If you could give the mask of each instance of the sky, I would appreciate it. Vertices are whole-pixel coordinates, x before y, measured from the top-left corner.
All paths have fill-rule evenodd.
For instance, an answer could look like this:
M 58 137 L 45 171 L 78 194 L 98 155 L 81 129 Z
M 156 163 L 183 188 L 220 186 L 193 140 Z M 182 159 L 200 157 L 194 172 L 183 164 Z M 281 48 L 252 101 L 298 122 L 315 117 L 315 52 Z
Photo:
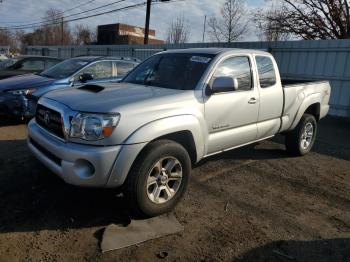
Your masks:
M 171 20 L 180 16 L 184 16 L 191 29 L 190 35 L 190 42 L 202 42 L 204 16 L 220 16 L 220 10 L 225 0 L 186 0 L 178 1 L 171 3 L 165 3 L 152 5 L 150 27 L 156 30 L 156 38 L 165 39 L 167 29 Z M 51 8 L 58 9 L 64 11 L 84 3 L 88 2 L 88 0 L 59 0 L 3 0 L 0 4 L 0 27 L 12 26 L 22 24 L 13 22 L 31 23 L 39 21 L 45 15 L 45 11 Z M 118 22 L 138 26 L 144 27 L 145 21 L 145 7 L 138 7 L 138 8 L 119 12 L 70 23 L 71 27 L 77 24 L 84 24 L 95 30 L 97 25 L 114 23 Z M 90 0 L 89 3 L 64 14 L 69 15 L 114 2 L 117 0 Z M 94 12 L 114 9 L 128 5 L 144 2 L 146 0 L 126 0 L 123 2 Z M 245 0 L 249 11 L 258 8 L 262 8 L 265 4 L 264 0 Z M 255 30 L 252 25 L 250 31 L 242 40 L 249 41 L 257 40 Z M 207 34 L 205 41 L 210 41 Z M 83 15 L 93 14 L 87 13 Z

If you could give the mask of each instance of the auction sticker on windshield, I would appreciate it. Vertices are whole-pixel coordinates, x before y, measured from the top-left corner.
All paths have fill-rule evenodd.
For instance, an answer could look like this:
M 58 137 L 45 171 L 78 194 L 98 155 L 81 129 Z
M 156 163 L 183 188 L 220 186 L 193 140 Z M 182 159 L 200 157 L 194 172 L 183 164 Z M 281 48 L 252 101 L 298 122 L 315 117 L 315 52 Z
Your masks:
M 192 56 L 190 59 L 191 62 L 204 63 L 208 63 L 211 59 L 211 58 L 199 56 Z

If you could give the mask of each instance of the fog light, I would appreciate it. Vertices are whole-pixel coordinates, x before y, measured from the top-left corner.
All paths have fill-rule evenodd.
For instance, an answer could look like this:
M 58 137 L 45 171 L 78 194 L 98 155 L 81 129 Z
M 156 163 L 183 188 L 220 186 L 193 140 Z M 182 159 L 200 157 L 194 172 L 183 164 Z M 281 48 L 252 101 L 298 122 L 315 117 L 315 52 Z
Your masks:
M 93 176 L 95 172 L 95 169 L 92 163 L 86 160 L 82 159 L 79 159 L 75 161 L 74 166 L 74 170 L 76 175 L 82 178 L 88 178 Z

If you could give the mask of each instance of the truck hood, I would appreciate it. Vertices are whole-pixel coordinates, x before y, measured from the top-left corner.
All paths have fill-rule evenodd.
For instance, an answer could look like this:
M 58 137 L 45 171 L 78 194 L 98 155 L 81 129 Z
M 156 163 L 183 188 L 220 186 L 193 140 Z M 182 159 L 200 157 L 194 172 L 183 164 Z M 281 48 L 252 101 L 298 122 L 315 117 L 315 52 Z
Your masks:
M 64 104 L 73 110 L 78 111 L 96 113 L 113 113 L 118 112 L 119 109 L 124 106 L 131 106 L 136 103 L 138 103 L 138 107 L 147 106 L 149 101 L 157 100 L 165 97 L 174 98 L 174 95 L 183 93 L 187 91 L 170 89 L 126 83 L 120 83 L 118 84 L 95 86 L 91 88 L 87 86 L 79 88 L 72 88 L 50 92 L 44 95 L 45 98 L 48 98 Z
M 24 74 L 26 75 L 21 75 L 8 78 L 0 81 L 0 91 L 5 91 L 21 89 L 32 88 L 40 88 L 41 86 L 45 86 L 51 84 L 57 80 L 53 79 L 34 74 Z

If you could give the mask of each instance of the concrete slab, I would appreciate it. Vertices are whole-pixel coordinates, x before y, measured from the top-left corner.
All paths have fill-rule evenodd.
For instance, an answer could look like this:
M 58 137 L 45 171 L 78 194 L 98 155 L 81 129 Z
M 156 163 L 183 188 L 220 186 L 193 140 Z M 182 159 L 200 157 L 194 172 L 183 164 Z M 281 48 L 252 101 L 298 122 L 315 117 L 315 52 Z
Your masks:
M 153 239 L 159 238 L 166 235 L 178 233 L 183 231 L 183 226 L 179 223 L 174 214 L 167 214 L 160 216 L 156 217 L 142 220 L 131 220 L 130 224 L 124 227 L 124 226 L 112 224 L 106 227 L 103 236 L 101 244 L 101 248 L 102 252 L 105 252 L 122 248 L 134 245 Z

